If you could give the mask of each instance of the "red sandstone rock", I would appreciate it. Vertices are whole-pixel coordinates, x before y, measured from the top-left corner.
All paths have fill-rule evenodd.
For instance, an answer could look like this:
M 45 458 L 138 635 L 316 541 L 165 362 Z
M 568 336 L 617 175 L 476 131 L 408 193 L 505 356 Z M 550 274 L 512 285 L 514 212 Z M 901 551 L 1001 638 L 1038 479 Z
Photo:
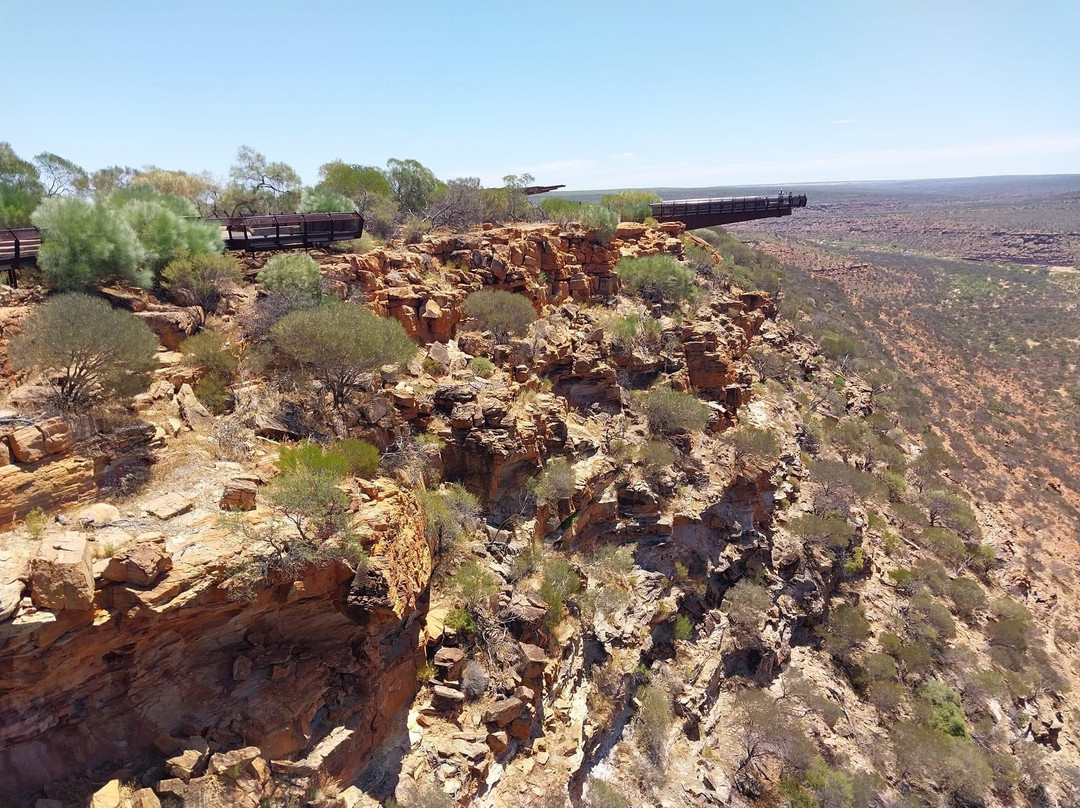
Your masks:
M 43 540 L 32 565 L 31 594 L 34 604 L 40 608 L 56 610 L 85 610 L 91 607 L 94 594 L 91 550 L 84 537 L 77 532 L 70 531 Z
M 44 438 L 37 426 L 28 426 L 10 433 L 8 440 L 12 453 L 19 462 L 29 464 L 42 459 L 46 454 Z
M 525 711 L 526 704 L 516 697 L 509 697 L 498 701 L 493 704 L 484 712 L 483 719 L 484 723 L 494 723 L 501 727 L 505 727 L 520 716 Z

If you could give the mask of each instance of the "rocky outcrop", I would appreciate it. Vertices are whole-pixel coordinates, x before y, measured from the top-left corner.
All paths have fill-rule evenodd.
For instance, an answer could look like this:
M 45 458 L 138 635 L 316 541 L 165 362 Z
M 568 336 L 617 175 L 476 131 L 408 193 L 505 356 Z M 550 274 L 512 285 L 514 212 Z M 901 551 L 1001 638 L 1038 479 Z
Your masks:
M 414 497 L 383 481 L 367 488 L 357 518 L 371 562 L 357 573 L 341 562 L 311 566 L 294 581 L 266 582 L 251 601 L 230 597 L 232 572 L 250 550 L 239 536 L 205 528 L 179 542 L 139 544 L 110 560 L 92 589 L 86 543 L 77 533 L 49 540 L 32 565 L 31 592 L 37 609 L 23 609 L 0 627 L 0 796 L 6 797 L 106 763 L 122 764 L 155 753 L 161 737 L 197 737 L 214 753 L 254 746 L 268 760 L 284 759 L 323 744 L 320 760 L 308 762 L 328 775 L 345 777 L 387 730 L 391 717 L 416 689 L 415 667 L 423 661 L 419 622 L 410 618 L 422 604 L 433 560 Z M 201 757 L 187 773 L 187 759 L 175 762 L 176 771 L 196 778 L 206 763 Z

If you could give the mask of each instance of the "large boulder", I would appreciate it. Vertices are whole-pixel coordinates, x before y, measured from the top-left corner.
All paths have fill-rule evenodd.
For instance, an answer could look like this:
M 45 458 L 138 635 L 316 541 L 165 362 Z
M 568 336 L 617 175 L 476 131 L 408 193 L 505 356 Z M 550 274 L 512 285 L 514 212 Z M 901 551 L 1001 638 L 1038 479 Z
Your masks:
M 522 715 L 526 707 L 525 703 L 517 697 L 510 697 L 494 702 L 485 712 L 482 719 L 486 723 L 494 723 L 501 727 L 505 727 Z
M 40 608 L 55 610 L 85 610 L 91 608 L 94 594 L 91 550 L 85 538 L 77 532 L 69 531 L 43 540 L 32 565 L 31 586 L 32 602 Z
M 41 431 L 35 426 L 28 426 L 12 432 L 8 439 L 12 453 L 19 462 L 28 464 L 36 462 L 46 456 L 45 442 Z
M 143 543 L 119 553 L 110 558 L 103 574 L 104 578 L 111 581 L 126 583 L 141 587 L 151 587 L 162 574 L 172 569 L 172 559 L 161 545 L 153 543 Z

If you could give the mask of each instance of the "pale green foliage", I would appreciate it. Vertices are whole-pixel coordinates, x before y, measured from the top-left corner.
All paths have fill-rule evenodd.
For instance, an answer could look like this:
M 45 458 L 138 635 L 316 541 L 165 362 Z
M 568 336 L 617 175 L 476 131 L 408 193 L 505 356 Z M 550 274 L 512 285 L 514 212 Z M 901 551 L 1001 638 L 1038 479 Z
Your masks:
M 758 638 L 763 627 L 766 615 L 772 604 L 768 591 L 762 586 L 746 578 L 739 581 L 724 594 L 723 603 L 729 619 L 737 636 L 744 641 L 751 641 Z
M 50 372 L 59 401 L 66 406 L 86 405 L 99 393 L 108 396 L 131 395 L 145 388 L 150 373 L 156 366 L 157 339 L 146 324 L 128 312 L 113 309 L 105 301 L 81 294 L 65 294 L 49 299 L 24 321 L 21 332 L 11 339 L 10 360 L 17 370 L 33 369 Z
M 447 552 L 479 526 L 480 510 L 478 498 L 458 483 L 454 483 L 441 490 L 420 492 L 419 498 L 425 519 L 425 528 L 428 538 L 443 552 Z
M 148 287 L 152 279 L 147 273 L 138 271 L 142 251 L 135 230 L 112 209 L 77 198 L 49 198 L 36 209 L 31 218 L 33 223 L 42 232 L 42 243 L 37 260 L 46 279 L 60 291 L 82 290 L 97 284 L 120 281 Z
M 748 476 L 771 470 L 778 462 L 781 449 L 780 441 L 774 431 L 743 423 L 727 436 L 732 445 L 735 468 L 740 474 Z
M 634 393 L 634 403 L 645 414 L 650 429 L 654 434 L 663 435 L 684 431 L 703 431 L 709 420 L 709 407 L 690 394 L 679 392 L 665 385 L 658 385 L 647 391 Z
M 297 302 L 308 303 L 317 303 L 323 299 L 324 289 L 319 265 L 309 256 L 302 253 L 284 253 L 272 256 L 259 273 L 257 280 L 259 288 L 268 293 L 280 293 Z
M 329 449 L 331 453 L 345 457 L 348 462 L 349 475 L 369 479 L 375 476 L 381 457 L 378 448 L 374 445 L 366 441 L 357 439 L 347 439 L 334 442 Z
M 617 213 L 605 207 L 586 203 L 579 206 L 573 216 L 587 229 L 595 231 L 595 240 L 604 245 L 609 244 L 615 233 L 616 228 L 619 222 L 619 217 Z
M 39 201 L 29 192 L 16 186 L 0 183 L 0 228 L 17 228 L 31 226 L 31 215 L 37 206 Z
M 854 529 L 840 516 L 821 517 L 813 514 L 805 514 L 789 521 L 788 530 L 795 536 L 810 544 L 835 549 L 840 549 L 848 547 L 854 535 Z
M 314 443 L 303 443 L 294 448 L 283 446 L 279 449 L 278 469 L 280 473 L 267 485 L 266 496 L 269 502 L 295 526 L 297 536 L 293 540 L 274 543 L 279 555 L 289 556 L 293 561 L 309 561 L 320 556 L 347 554 L 355 563 L 362 563 L 365 557 L 353 534 L 349 512 L 350 500 L 339 485 L 349 472 L 349 458 L 331 451 L 327 452 Z
M 639 704 L 635 725 L 635 737 L 650 760 L 655 765 L 662 768 L 666 764 L 668 745 L 668 739 L 674 719 L 670 694 L 661 684 L 651 684 L 643 687 L 637 695 Z
M 576 201 L 564 199 L 556 197 L 546 197 L 540 203 L 540 208 L 547 218 L 564 224 L 575 219 L 578 215 L 581 203 Z
M 23 525 L 31 537 L 36 538 L 40 537 L 48 525 L 49 519 L 48 515 L 39 507 L 35 507 L 25 515 Z
M 14 151 L 9 142 L 0 142 L 0 186 L 13 188 L 24 192 L 34 198 L 41 198 L 43 192 L 38 169 L 32 162 L 20 158 Z
M 491 331 L 499 342 L 505 342 L 509 334 L 519 336 L 525 333 L 537 316 L 532 304 L 524 295 L 499 290 L 478 290 L 467 296 L 462 309 L 470 316 L 476 319 L 482 329 Z
M 332 395 L 335 408 L 343 405 L 349 392 L 356 388 L 368 374 L 387 364 L 404 364 L 416 354 L 417 347 L 397 320 L 378 316 L 360 305 L 349 303 L 338 303 L 313 309 L 292 312 L 276 323 L 270 331 L 270 338 L 274 345 L 324 385 Z
M 650 203 L 660 201 L 660 197 L 652 191 L 629 190 L 603 196 L 600 201 L 601 205 L 618 213 L 622 221 L 642 222 L 652 214 Z
M 219 204 L 229 215 L 293 212 L 298 204 L 302 183 L 296 171 L 286 163 L 270 161 L 262 154 L 247 146 L 241 146 L 238 150 L 236 160 L 230 170 L 231 184 L 221 196 Z
M 624 797 L 610 784 L 592 776 L 588 781 L 586 791 L 587 795 L 586 802 L 588 808 L 631 808 L 630 802 Z
M 566 559 L 557 555 L 544 561 L 539 594 L 548 607 L 545 623 L 550 631 L 561 622 L 566 598 L 578 593 L 581 583 L 579 575 Z
M 553 458 L 548 461 L 543 471 L 528 483 L 528 488 L 538 501 L 552 504 L 572 496 L 576 489 L 577 479 L 575 471 L 569 462 L 564 458 Z
M 135 201 L 120 207 L 120 216 L 135 232 L 142 250 L 141 263 L 156 275 L 171 261 L 182 254 L 216 254 L 221 252 L 223 245 L 218 224 L 191 218 L 184 218 L 160 201 Z
M 693 281 L 693 272 L 687 267 L 683 266 L 671 255 L 650 255 L 640 257 L 620 259 L 616 265 L 616 270 L 626 289 L 631 293 L 637 295 L 650 302 L 678 304 L 684 301 L 692 302 L 698 298 L 698 291 Z
M 499 588 L 499 582 L 495 575 L 483 567 L 478 561 L 470 559 L 461 564 L 448 581 L 450 587 L 458 592 L 469 610 L 474 611 L 498 592 Z
M 194 254 L 182 249 L 161 271 L 161 286 L 173 293 L 184 293 L 209 313 L 215 312 L 223 295 L 228 289 L 241 283 L 242 276 L 239 264 L 231 254 L 201 253 Z
M 870 636 L 870 625 L 861 606 L 841 604 L 831 611 L 825 624 L 817 628 L 817 633 L 821 636 L 828 651 L 842 660 L 848 660 L 855 649 Z
M 482 378 L 489 378 L 495 373 L 495 365 L 489 360 L 483 357 L 477 357 L 473 358 L 470 362 L 470 367 L 476 375 Z
M 443 186 L 431 170 L 416 160 L 411 159 L 403 160 L 392 158 L 387 161 L 386 175 L 393 197 L 403 211 L 420 216 Z
M 351 212 L 357 210 L 357 205 L 349 198 L 343 194 L 324 188 L 306 188 L 302 191 L 299 211 L 303 213 L 334 212 Z

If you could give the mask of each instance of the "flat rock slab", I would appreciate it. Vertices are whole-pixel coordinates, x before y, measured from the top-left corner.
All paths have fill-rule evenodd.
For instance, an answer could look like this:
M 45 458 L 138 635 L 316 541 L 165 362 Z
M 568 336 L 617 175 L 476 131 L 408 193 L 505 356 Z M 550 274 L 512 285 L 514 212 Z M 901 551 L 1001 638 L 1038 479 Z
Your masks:
M 190 510 L 193 503 L 179 494 L 170 493 L 156 499 L 147 504 L 144 509 L 150 514 L 162 520 L 167 520 L 183 514 Z

